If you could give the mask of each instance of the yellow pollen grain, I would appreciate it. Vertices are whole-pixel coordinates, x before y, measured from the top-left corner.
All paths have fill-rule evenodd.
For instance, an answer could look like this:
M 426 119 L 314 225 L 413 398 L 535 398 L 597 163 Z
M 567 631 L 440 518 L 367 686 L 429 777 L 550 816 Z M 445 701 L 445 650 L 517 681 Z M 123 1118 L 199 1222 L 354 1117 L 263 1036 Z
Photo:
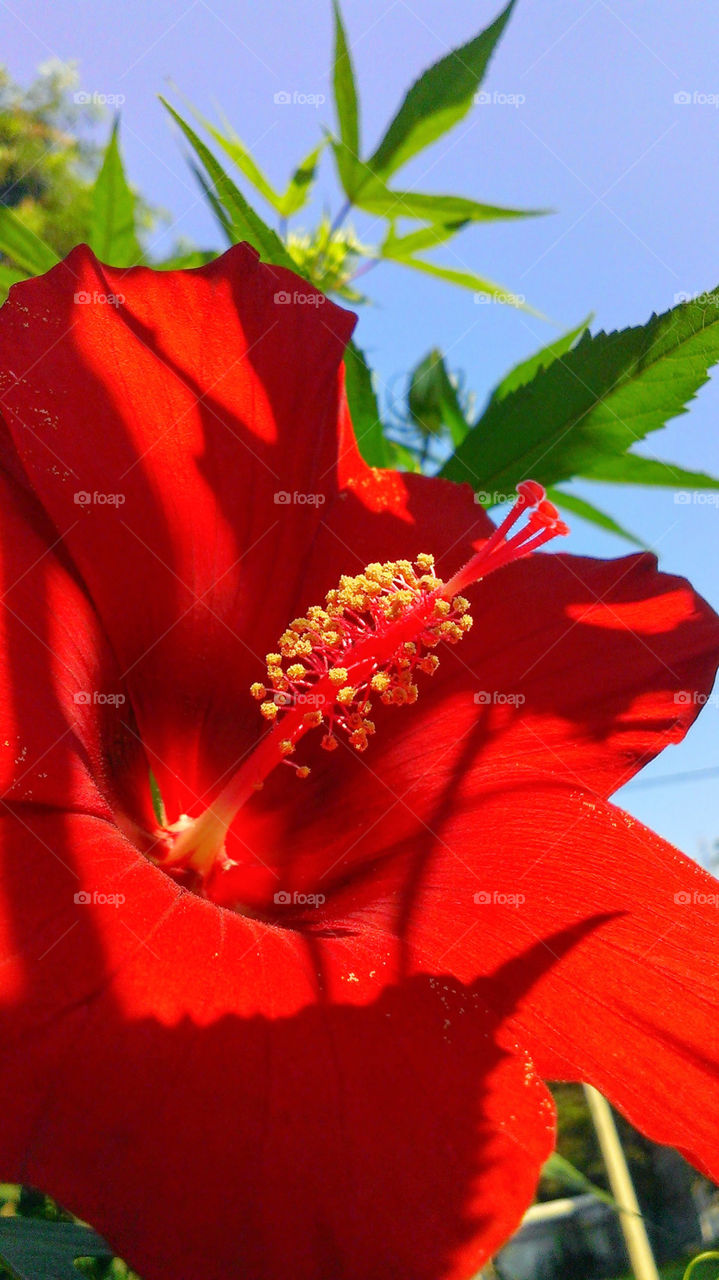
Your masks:
M 451 606 L 449 602 L 443 599 L 437 599 L 434 604 L 434 613 L 443 617 L 449 614 L 451 610 Z
M 416 559 L 416 566 L 424 573 L 433 573 L 434 569 L 434 556 L 427 553 L 419 553 Z
M 268 666 L 276 666 L 281 664 L 282 658 L 281 653 L 267 653 L 265 660 Z
M 465 598 L 461 596 L 457 596 L 452 601 L 452 607 L 457 614 L 461 615 L 466 614 L 470 607 L 469 601 Z
M 265 685 L 259 682 L 254 682 L 250 687 L 250 692 L 253 698 L 260 700 L 265 698 L 267 691 Z
M 303 717 L 303 724 L 309 727 L 318 727 L 323 721 L 322 711 L 316 710 L 306 713 Z
M 306 779 L 310 775 L 311 771 L 310 767 L 306 766 L 301 766 L 296 769 L 296 776 L 301 779 Z
M 306 673 L 305 667 L 299 663 L 294 663 L 287 668 L 287 675 L 290 679 L 295 680 L 302 678 Z
M 342 685 L 346 683 L 349 674 L 345 668 L 334 668 L 329 673 L 330 681 L 334 684 Z
M 377 672 L 372 678 L 370 682 L 371 688 L 380 693 L 385 692 L 389 687 L 391 683 L 390 677 L 384 672 Z
M 356 696 L 356 692 L 352 687 L 347 685 L 340 689 L 335 696 L 336 697 L 336 701 L 342 705 L 350 705 Z
M 273 701 L 266 701 L 260 705 L 260 711 L 264 718 L 271 722 L 276 719 L 278 712 L 278 707 Z
M 280 742 L 280 752 L 284 757 L 293 753 L 295 749 L 291 739 L 285 739 Z

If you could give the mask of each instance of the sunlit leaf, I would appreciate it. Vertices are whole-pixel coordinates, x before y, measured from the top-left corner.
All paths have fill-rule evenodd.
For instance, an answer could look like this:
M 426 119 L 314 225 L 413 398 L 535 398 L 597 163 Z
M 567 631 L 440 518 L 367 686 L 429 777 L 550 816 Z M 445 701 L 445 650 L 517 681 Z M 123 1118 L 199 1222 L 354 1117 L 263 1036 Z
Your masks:
M 341 141 L 349 154 L 348 165 L 359 159 L 360 151 L 359 126 L 359 108 L 356 82 L 349 47 L 340 9 L 339 0 L 333 0 L 335 23 L 335 37 L 333 79 L 334 96 Z
M 581 473 L 586 479 L 615 483 L 626 483 L 667 487 L 681 489 L 719 489 L 719 480 L 704 473 L 691 471 L 672 463 L 631 453 L 618 456 L 598 457 Z
M 296 168 L 286 189 L 279 199 L 279 212 L 284 217 L 289 217 L 296 213 L 306 204 L 315 178 L 319 161 L 327 139 L 323 139 Z
M 545 485 L 586 473 L 597 466 L 600 457 L 624 455 L 632 445 L 685 411 L 686 406 L 707 379 L 709 369 L 719 358 L 719 294 L 708 293 L 651 318 L 647 324 L 612 333 L 585 334 L 577 345 L 500 399 L 492 399 L 478 423 L 445 466 L 442 473 L 452 479 L 481 483 L 484 488 L 510 492 L 518 481 L 531 476 Z
M 464 117 L 472 106 L 475 93 L 483 77 L 492 53 L 505 28 L 515 1 L 511 1 L 491 25 L 470 41 L 452 51 L 424 72 L 411 88 L 368 164 L 372 171 L 384 180 L 415 155 L 450 129 Z
M 581 324 L 557 338 L 511 369 L 493 391 L 490 400 L 502 400 L 506 395 L 529 382 L 541 368 L 546 368 L 556 359 L 571 349 L 590 324 L 593 317 L 591 313 Z
M 540 313 L 526 303 L 523 295 L 517 294 L 497 283 L 475 274 L 441 266 L 412 256 L 395 256 L 385 252 L 385 256 L 403 265 L 471 290 L 476 293 L 478 302 L 488 302 L 492 300 L 521 309 L 538 318 L 545 319 Z

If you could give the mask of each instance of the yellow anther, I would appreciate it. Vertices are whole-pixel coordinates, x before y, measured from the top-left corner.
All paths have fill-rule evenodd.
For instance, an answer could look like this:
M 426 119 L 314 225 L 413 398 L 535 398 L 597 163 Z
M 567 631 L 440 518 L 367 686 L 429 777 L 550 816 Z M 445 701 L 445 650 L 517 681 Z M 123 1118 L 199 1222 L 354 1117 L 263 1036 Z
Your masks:
M 266 701 L 261 704 L 260 709 L 261 714 L 269 721 L 272 721 L 276 719 L 278 712 L 278 707 L 273 701 Z
M 346 683 L 349 674 L 345 668 L 334 668 L 329 673 L 330 681 L 334 684 L 342 685 Z
M 309 727 L 318 727 L 323 721 L 322 711 L 316 710 L 315 711 L 307 712 L 303 717 L 303 724 Z
M 428 655 L 421 659 L 418 665 L 421 670 L 427 674 L 433 675 L 439 666 L 439 658 L 435 655 Z
M 437 599 L 434 604 L 434 612 L 438 615 L 443 617 L 449 614 L 451 610 L 451 606 L 449 602 L 443 599 Z
M 385 692 L 389 687 L 391 683 L 390 677 L 384 672 L 377 672 L 370 680 L 371 688 L 380 693 Z
M 310 767 L 306 766 L 301 766 L 296 769 L 296 776 L 301 779 L 306 779 L 310 775 L 311 771 Z
M 259 682 L 254 682 L 250 687 L 250 692 L 253 698 L 260 700 L 265 698 L 267 690 L 266 691 L 265 685 Z
M 267 653 L 265 660 L 268 666 L 276 666 L 281 664 L 282 658 L 281 653 Z
M 452 607 L 457 614 L 462 615 L 466 614 L 470 607 L 469 601 L 465 598 L 461 596 L 457 596 L 452 601 Z
M 363 729 L 356 729 L 350 735 L 350 744 L 359 752 L 366 750 L 368 744 L 367 735 Z
M 306 676 L 306 669 L 301 663 L 293 663 L 287 669 L 287 675 L 289 679 L 296 680 Z
M 286 756 L 292 754 L 295 749 L 294 745 L 290 739 L 284 739 L 279 743 L 281 755 Z
M 468 631 L 473 625 L 473 620 L 472 616 L 468 614 L 464 614 L 459 618 L 459 622 L 458 624 L 463 631 Z
M 433 573 L 434 569 L 434 556 L 427 553 L 419 553 L 416 559 L 416 566 L 424 573 Z
M 347 685 L 340 689 L 335 696 L 338 703 L 342 705 L 350 705 L 356 696 L 356 692 L 352 687 Z
M 416 702 L 419 695 L 419 690 L 417 685 L 411 684 L 406 688 L 407 702 L 410 706 Z
M 407 690 L 398 686 L 391 691 L 391 702 L 397 706 L 405 705 L 408 701 L 408 694 Z

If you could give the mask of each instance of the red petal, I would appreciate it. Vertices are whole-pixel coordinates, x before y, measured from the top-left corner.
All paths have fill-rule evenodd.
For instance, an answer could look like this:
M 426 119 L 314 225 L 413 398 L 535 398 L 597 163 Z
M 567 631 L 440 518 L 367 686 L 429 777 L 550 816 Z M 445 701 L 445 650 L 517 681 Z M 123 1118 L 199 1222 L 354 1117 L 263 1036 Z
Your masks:
M 1 953 L 6 993 L 12 977 L 17 1001 L 4 1010 L 0 1088 L 14 1100 L 0 1137 L 2 1174 L 39 1185 L 98 1227 L 146 1280 L 222 1280 L 231 1275 L 251 1275 L 261 1280 L 319 1280 L 326 1276 L 462 1280 L 471 1275 L 518 1223 L 552 1143 L 552 1107 L 528 1060 L 512 1051 L 500 1017 L 487 1015 L 482 983 L 466 987 L 444 978 L 398 976 L 396 941 L 349 924 L 335 936 L 306 936 L 260 925 L 181 892 L 101 821 L 77 818 L 33 821 L 35 839 L 4 823 L 10 906 Z M 79 884 L 85 893 L 124 894 L 124 903 L 75 904 Z M 79 881 L 45 854 L 48 843 L 58 848 Z
M 242 747 L 241 711 L 255 720 L 245 692 L 265 648 L 286 625 L 286 611 L 303 559 L 338 483 L 338 455 L 351 466 L 357 453 L 342 418 L 338 369 L 354 319 L 289 272 L 262 266 L 249 246 L 236 246 L 220 259 L 199 270 L 167 273 L 103 268 L 83 246 L 50 272 L 15 289 L 0 315 L 3 410 L 23 467 L 83 576 L 131 688 L 133 707 L 167 799 L 179 814 L 220 772 Z M 277 301 L 288 291 L 305 301 Z M 304 501 L 277 502 L 286 493 Z
M 422 969 L 445 966 L 464 982 L 499 968 L 505 977 L 502 989 L 489 979 L 490 1000 L 505 1009 L 509 998 L 518 998 L 519 1009 L 511 1024 L 545 1078 L 582 1080 L 595 1084 L 650 1138 L 682 1149 L 689 1159 L 715 1179 L 719 1176 L 719 1154 L 716 1137 L 719 1126 L 719 1040 L 716 1027 L 716 995 L 719 978 L 719 882 L 622 811 L 558 784 L 541 787 L 518 771 L 502 773 L 475 793 L 473 799 L 436 820 L 434 849 L 420 865 L 416 843 L 408 945 Z M 598 923 L 577 946 L 560 954 L 524 995 L 519 989 L 533 978 L 526 965 L 510 976 L 508 963 L 532 941 L 544 942 L 551 952 L 554 932 L 574 929 L 593 920 Z

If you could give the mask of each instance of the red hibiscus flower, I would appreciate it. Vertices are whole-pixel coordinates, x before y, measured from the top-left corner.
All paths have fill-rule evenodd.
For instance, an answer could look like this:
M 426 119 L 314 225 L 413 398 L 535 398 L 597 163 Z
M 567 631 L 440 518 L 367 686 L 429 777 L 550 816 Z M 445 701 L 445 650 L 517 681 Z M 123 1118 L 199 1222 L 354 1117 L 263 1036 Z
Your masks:
M 0 314 L 2 437 L 2 865 L 0 968 L 3 1114 L 0 1175 L 39 1186 L 95 1225 L 147 1280 L 460 1278 L 470 1276 L 519 1221 L 553 1141 L 553 1110 L 543 1079 L 590 1080 L 649 1136 L 682 1149 L 697 1166 L 719 1175 L 715 923 L 710 877 L 607 801 L 607 796 L 689 726 L 716 670 L 719 622 L 685 581 L 660 575 L 647 555 L 610 562 L 531 552 L 557 528 L 537 486 L 524 485 L 515 524 L 498 536 L 468 490 L 442 481 L 371 470 L 360 460 L 344 400 L 340 364 L 353 319 L 284 271 L 267 268 L 243 245 L 196 272 L 109 271 L 81 247 L 44 277 L 16 286 Z M 150 770 L 166 811 L 154 814 Z

